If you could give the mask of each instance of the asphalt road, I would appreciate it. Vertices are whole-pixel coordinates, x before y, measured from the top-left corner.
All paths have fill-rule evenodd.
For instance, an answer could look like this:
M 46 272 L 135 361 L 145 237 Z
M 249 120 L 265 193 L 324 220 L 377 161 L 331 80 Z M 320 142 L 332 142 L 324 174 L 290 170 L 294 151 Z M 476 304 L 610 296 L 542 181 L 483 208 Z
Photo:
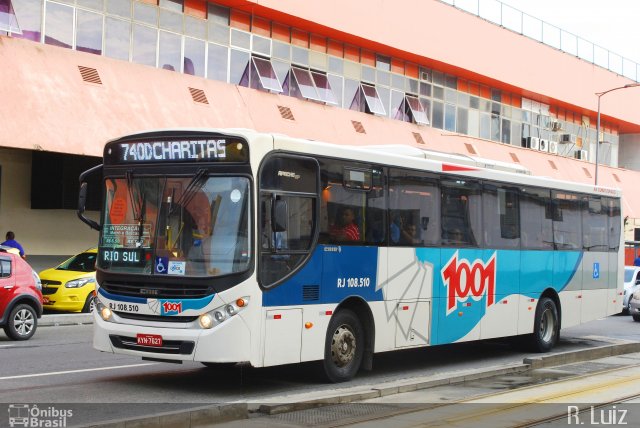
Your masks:
M 327 385 L 317 376 L 317 364 L 290 365 L 259 369 L 244 367 L 209 369 L 197 363 L 172 364 L 143 361 L 137 358 L 100 353 L 91 348 L 91 325 L 76 326 L 41 327 L 33 338 L 26 342 L 11 342 L 0 332 L 0 403 L 89 403 L 96 420 L 113 419 L 116 408 L 118 418 L 158 411 L 168 411 L 215 403 L 260 403 L 266 401 L 285 400 L 289 394 L 320 394 L 345 388 L 363 387 L 422 376 L 452 374 L 467 370 L 522 363 L 523 358 L 531 355 L 512 348 L 507 341 L 487 341 L 381 354 L 374 357 L 374 371 L 360 373 L 356 379 L 345 384 Z M 618 340 L 640 341 L 640 323 L 636 323 L 628 316 L 613 316 L 577 327 L 563 330 L 561 341 L 554 352 L 561 352 L 592 347 Z

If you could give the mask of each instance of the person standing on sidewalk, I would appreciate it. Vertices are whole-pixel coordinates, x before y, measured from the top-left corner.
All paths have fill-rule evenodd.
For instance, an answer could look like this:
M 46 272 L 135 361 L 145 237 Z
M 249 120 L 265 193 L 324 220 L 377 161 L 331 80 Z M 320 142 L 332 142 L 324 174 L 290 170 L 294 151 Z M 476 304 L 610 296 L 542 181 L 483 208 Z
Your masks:
M 0 244 L 6 246 L 14 248 L 19 250 L 19 255 L 24 259 L 26 259 L 26 255 L 24 250 L 20 243 L 15 240 L 15 236 L 14 232 L 10 231 L 9 230 L 6 234 L 6 240 Z

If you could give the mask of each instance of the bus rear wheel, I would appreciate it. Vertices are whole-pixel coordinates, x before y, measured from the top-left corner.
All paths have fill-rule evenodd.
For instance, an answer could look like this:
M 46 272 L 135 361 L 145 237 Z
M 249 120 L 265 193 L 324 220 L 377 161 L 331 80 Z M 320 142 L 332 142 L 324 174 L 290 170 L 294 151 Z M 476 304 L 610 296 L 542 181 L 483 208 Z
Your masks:
M 325 344 L 325 353 L 323 363 L 324 373 L 328 380 L 335 383 L 347 381 L 353 378 L 358 371 L 362 362 L 364 350 L 364 334 L 362 325 L 355 313 L 347 309 L 343 309 L 335 313 L 330 322 L 327 332 Z
M 536 310 L 534 322 L 534 330 L 531 343 L 532 347 L 535 352 L 547 352 L 555 346 L 559 338 L 559 319 L 557 307 L 554 301 L 547 297 L 543 297 L 538 303 Z

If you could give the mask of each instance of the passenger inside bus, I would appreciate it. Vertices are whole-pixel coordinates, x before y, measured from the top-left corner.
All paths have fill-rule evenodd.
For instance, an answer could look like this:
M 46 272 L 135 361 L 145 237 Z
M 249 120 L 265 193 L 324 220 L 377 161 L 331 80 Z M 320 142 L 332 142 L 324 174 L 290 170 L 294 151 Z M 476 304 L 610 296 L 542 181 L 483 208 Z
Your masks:
M 349 207 L 344 207 L 339 212 L 334 223 L 333 224 L 330 229 L 330 235 L 333 240 L 342 242 L 349 241 L 360 241 L 360 230 L 358 226 L 355 222 L 355 215 L 353 209 Z

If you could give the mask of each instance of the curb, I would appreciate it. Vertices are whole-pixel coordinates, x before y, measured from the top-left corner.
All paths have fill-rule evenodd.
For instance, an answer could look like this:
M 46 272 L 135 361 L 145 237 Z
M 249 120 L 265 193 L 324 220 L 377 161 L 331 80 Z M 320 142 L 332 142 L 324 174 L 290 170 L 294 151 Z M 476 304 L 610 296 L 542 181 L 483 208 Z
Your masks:
M 95 428 L 125 428 L 129 427 L 142 428 L 147 428 L 161 427 L 165 428 L 204 427 L 219 423 L 247 419 L 249 414 L 247 404 L 226 404 L 224 405 L 214 405 L 197 408 L 191 410 L 162 413 L 156 415 L 138 418 L 115 420 L 90 424 Z
M 89 313 L 88 314 L 82 313 L 75 313 L 73 314 L 47 314 L 43 315 L 38 321 L 38 327 L 53 326 L 78 325 L 84 325 L 93 324 L 93 314 Z
M 581 350 L 564 352 L 552 355 L 527 358 L 523 359 L 523 363 L 528 365 L 533 369 L 543 368 L 603 358 L 625 354 L 640 352 L 640 342 L 630 342 L 611 345 L 608 345 Z

